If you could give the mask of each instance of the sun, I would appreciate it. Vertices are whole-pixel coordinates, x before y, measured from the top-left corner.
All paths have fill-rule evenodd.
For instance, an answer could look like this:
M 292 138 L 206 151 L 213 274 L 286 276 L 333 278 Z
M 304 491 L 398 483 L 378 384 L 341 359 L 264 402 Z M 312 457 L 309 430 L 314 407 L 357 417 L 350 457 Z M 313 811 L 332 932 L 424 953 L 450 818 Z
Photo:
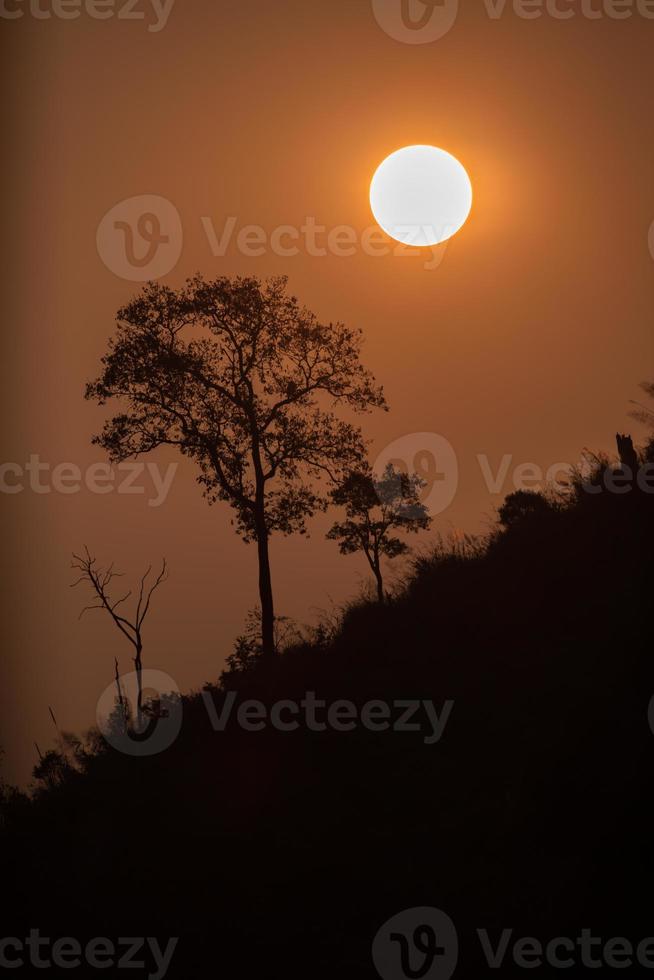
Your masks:
M 408 245 L 419 246 L 432 246 L 448 240 L 465 224 L 471 210 L 473 197 L 471 181 L 463 165 L 453 156 L 445 150 L 430 145 L 411 145 L 395 151 L 380 164 L 373 177 L 370 188 L 370 202 L 373 215 L 382 229 L 394 239 Z

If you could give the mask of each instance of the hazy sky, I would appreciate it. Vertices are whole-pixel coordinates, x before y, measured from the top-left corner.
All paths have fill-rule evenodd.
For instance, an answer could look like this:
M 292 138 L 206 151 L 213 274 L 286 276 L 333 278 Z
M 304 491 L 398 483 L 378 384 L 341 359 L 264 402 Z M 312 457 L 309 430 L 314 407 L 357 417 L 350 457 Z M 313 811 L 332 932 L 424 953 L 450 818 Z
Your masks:
M 188 464 L 166 450 L 146 459 L 163 476 L 169 464 L 180 463 L 167 496 L 155 507 L 151 472 L 135 479 L 145 493 L 57 492 L 51 469 L 64 462 L 79 466 L 83 480 L 104 455 L 89 443 L 107 413 L 83 400 L 84 382 L 96 374 L 118 310 L 141 286 L 125 279 L 125 235 L 108 239 L 101 220 L 113 207 L 126 221 L 144 209 L 120 203 L 144 195 L 164 198 L 162 262 L 180 257 L 162 280 L 176 286 L 189 275 L 288 274 L 293 292 L 320 316 L 364 329 L 364 360 L 384 385 L 392 411 L 363 420 L 374 456 L 402 436 L 408 453 L 430 448 L 421 432 L 444 437 L 459 462 L 454 502 L 436 518 L 433 531 L 482 530 L 511 484 L 515 465 L 577 462 L 584 447 L 612 451 L 616 428 L 644 435 L 626 416 L 640 381 L 652 376 L 654 264 L 647 237 L 654 218 L 654 135 L 652 113 L 654 23 L 635 5 L 628 20 L 602 14 L 602 2 L 559 2 L 574 17 L 525 19 L 513 7 L 466 0 L 449 30 L 431 43 L 406 43 L 391 36 L 400 22 L 392 0 L 376 0 L 378 23 L 371 0 L 231 0 L 176 0 L 164 25 L 150 2 L 135 7 L 146 19 L 96 18 L 83 6 L 77 19 L 36 18 L 28 3 L 8 0 L 3 8 L 24 16 L 0 21 L 3 48 L 5 156 L 3 226 L 5 283 L 3 460 L 14 465 L 4 472 L 4 688 L 10 699 L 0 738 L 7 751 L 5 777 L 25 782 L 35 758 L 34 740 L 45 750 L 55 734 L 46 707 L 51 704 L 62 728 L 80 730 L 93 723 L 97 699 L 112 677 L 114 656 L 129 670 L 129 647 L 99 612 L 77 619 L 84 595 L 71 588 L 70 552 L 85 545 L 135 578 L 148 563 L 167 557 L 172 575 L 155 600 L 146 631 L 145 664 L 168 672 L 184 691 L 217 677 L 248 610 L 256 603 L 256 553 L 234 535 L 227 506 L 207 507 Z M 394 149 L 415 142 L 441 146 L 460 158 L 475 188 L 472 217 L 441 255 L 370 254 L 368 187 L 376 166 Z M 324 535 L 328 519 L 315 520 L 310 539 L 275 539 L 271 550 L 278 612 L 305 622 L 356 593 L 367 572 L 359 556 L 343 558 Z M 326 232 L 310 242 L 306 221 L 330 230 L 347 225 L 355 254 L 339 256 L 335 231 L 325 256 Z M 496 474 L 505 455 L 513 458 L 499 493 L 490 492 L 477 456 Z M 33 455 L 49 466 L 38 493 L 20 471 Z M 297 229 L 297 255 L 277 254 L 293 244 L 288 227 L 274 246 L 270 238 L 281 225 Z M 250 255 L 236 240 L 248 224 L 264 229 L 248 237 Z

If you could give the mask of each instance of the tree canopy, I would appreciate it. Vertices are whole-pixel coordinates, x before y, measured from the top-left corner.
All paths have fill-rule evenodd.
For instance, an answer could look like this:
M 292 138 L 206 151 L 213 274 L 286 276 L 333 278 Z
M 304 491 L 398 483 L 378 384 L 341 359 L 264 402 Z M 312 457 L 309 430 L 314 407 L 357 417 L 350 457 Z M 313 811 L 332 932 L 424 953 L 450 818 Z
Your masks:
M 375 477 L 370 470 L 353 471 L 331 495 L 335 504 L 345 507 L 347 520 L 335 523 L 328 533 L 328 538 L 339 541 L 340 553 L 350 554 L 360 551 L 364 553 L 376 579 L 379 602 L 383 602 L 384 598 L 381 557 L 392 559 L 408 551 L 407 543 L 389 532 L 398 531 L 413 533 L 429 527 L 431 520 L 425 507 L 419 500 L 423 482 L 418 475 L 399 472 L 389 463 L 380 477 Z
M 104 447 L 116 462 L 170 444 L 195 461 L 208 502 L 227 501 L 235 512 L 237 530 L 246 541 L 257 541 L 264 652 L 273 653 L 274 614 L 267 538 L 274 532 L 304 534 L 307 518 L 327 505 L 329 497 L 320 488 L 321 477 L 336 482 L 365 461 L 365 447 L 359 426 L 335 414 L 338 406 L 360 413 L 386 406 L 383 391 L 360 361 L 361 333 L 340 323 L 323 323 L 287 292 L 287 279 L 219 278 L 208 282 L 198 275 L 178 291 L 152 282 L 128 305 L 119 311 L 117 332 L 102 360 L 101 376 L 87 385 L 86 397 L 101 403 L 117 398 L 125 409 L 108 420 L 94 442 Z

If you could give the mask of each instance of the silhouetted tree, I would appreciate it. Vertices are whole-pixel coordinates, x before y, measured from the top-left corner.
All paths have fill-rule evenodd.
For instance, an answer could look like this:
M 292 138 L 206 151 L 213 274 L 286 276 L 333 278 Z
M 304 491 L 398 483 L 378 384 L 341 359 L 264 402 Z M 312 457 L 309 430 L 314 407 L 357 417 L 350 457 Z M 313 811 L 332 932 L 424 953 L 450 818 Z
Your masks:
M 645 447 L 644 455 L 647 462 L 654 462 L 654 410 L 648 406 L 635 403 L 638 407 L 631 412 L 632 417 L 646 425 L 653 432 L 649 440 Z M 643 382 L 640 387 L 649 399 L 654 400 L 654 381 L 652 382 Z
M 83 581 L 88 582 L 98 601 L 82 609 L 80 617 L 87 611 L 93 609 L 104 609 L 135 650 L 134 662 L 137 679 L 137 712 L 140 721 L 142 707 L 142 652 L 143 648 L 142 627 L 150 607 L 151 598 L 155 590 L 167 577 L 167 565 L 163 558 L 161 571 L 150 587 L 146 587 L 146 583 L 152 569 L 148 567 L 141 579 L 138 598 L 133 618 L 129 619 L 116 611 L 132 594 L 131 590 L 117 600 L 113 600 L 108 591 L 113 579 L 122 577 L 122 573 L 114 572 L 111 564 L 106 570 L 99 566 L 96 559 L 90 555 L 87 547 L 83 556 L 73 555 L 74 560 L 71 566 L 81 573 L 79 578 L 70 587 L 74 587 Z M 124 709 L 123 698 L 118 673 L 118 666 L 116 660 L 116 681 L 120 706 Z
M 391 559 L 407 552 L 409 545 L 389 532 L 396 530 L 413 533 L 429 527 L 431 520 L 425 507 L 419 500 L 423 482 L 416 474 L 410 475 L 398 471 L 389 463 L 380 479 L 367 470 L 354 472 L 331 494 L 334 504 L 345 507 L 347 520 L 335 523 L 326 536 L 330 539 L 339 541 L 340 553 L 350 554 L 360 551 L 364 553 L 375 577 L 379 602 L 384 603 L 384 593 L 381 561 L 383 557 Z
M 60 752 L 56 750 L 48 750 L 40 759 L 39 763 L 33 768 L 33 777 L 49 789 L 53 789 L 62 784 L 71 773 L 72 769 L 66 757 Z
M 7 783 L 0 772 L 0 831 L 7 829 L 11 823 L 11 818 L 14 814 L 19 815 L 27 806 L 30 799 L 16 787 Z M 0 767 L 5 754 L 4 749 L 0 746 Z
M 386 406 L 382 391 L 359 361 L 361 334 L 338 323 L 323 324 L 286 292 L 286 279 L 220 278 L 207 283 L 199 276 L 178 291 L 150 283 L 136 299 L 118 313 L 118 330 L 104 359 L 101 377 L 87 386 L 86 397 L 102 403 L 113 397 L 126 402 L 126 411 L 109 420 L 96 440 L 117 461 L 171 444 L 196 462 L 208 501 L 224 500 L 235 510 L 237 529 L 245 541 L 257 541 L 263 654 L 274 654 L 274 611 L 268 542 L 272 532 L 304 532 L 306 519 L 328 503 L 319 493 L 314 479 L 326 475 L 334 481 L 362 463 L 364 448 L 359 428 L 337 418 L 331 409 L 342 403 L 359 413 Z
M 548 499 L 536 491 L 518 490 L 508 495 L 499 510 L 499 521 L 506 528 L 513 527 L 527 520 L 543 516 L 552 512 L 552 505 Z
M 257 607 L 247 613 L 244 632 L 237 637 L 232 653 L 226 658 L 226 668 L 221 675 L 221 683 L 226 681 L 235 674 L 245 673 L 253 669 L 261 659 L 262 652 L 261 610 Z M 274 642 L 276 651 L 282 651 L 289 646 L 302 641 L 302 635 L 298 627 L 289 617 L 281 616 L 276 616 L 274 622 Z

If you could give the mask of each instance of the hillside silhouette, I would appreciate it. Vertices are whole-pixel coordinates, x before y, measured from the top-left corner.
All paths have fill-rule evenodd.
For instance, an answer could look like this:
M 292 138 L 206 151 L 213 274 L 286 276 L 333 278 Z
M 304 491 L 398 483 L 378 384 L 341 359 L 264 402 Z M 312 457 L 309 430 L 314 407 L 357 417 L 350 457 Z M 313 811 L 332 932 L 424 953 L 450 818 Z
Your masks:
M 647 711 L 654 689 L 652 629 L 654 499 L 617 465 L 599 458 L 590 477 L 576 477 L 565 496 L 513 493 L 500 508 L 497 526 L 484 542 L 467 538 L 443 543 L 415 557 L 404 585 L 386 602 L 354 601 L 339 620 L 293 641 L 272 661 L 245 644 L 218 681 L 183 698 L 183 724 L 170 748 L 143 759 L 117 752 L 100 737 L 74 742 L 42 759 L 34 798 L 3 789 L 3 882 L 9 906 L 6 935 L 25 935 L 33 925 L 49 936 L 180 936 L 167 977 L 375 977 L 369 949 L 379 926 L 401 909 L 433 905 L 449 914 L 459 930 L 460 958 L 456 976 L 479 978 L 489 968 L 481 959 L 474 931 L 485 927 L 495 939 L 508 927 L 518 936 L 574 936 L 590 925 L 596 935 L 642 938 L 654 933 L 648 897 L 654 865 L 651 842 L 653 737 Z M 357 723 L 353 731 L 245 730 L 233 721 L 222 731 L 213 730 L 206 696 L 218 712 L 230 693 L 271 706 L 282 699 L 299 703 L 310 692 L 327 702 L 431 700 L 438 714 L 453 701 L 441 738 L 427 745 L 431 730 L 374 732 Z M 606 474 L 619 479 L 623 492 L 609 492 L 602 486 Z M 501 976 L 525 972 L 506 961 Z M 638 463 L 654 459 L 650 443 Z

